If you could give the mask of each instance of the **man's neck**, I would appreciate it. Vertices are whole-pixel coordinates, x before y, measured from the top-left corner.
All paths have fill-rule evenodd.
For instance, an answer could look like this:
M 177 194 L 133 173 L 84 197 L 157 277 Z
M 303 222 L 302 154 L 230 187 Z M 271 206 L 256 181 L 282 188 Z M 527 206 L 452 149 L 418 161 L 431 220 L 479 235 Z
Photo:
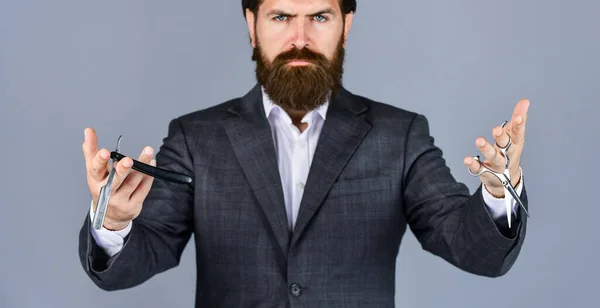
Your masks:
M 292 111 L 286 111 L 290 117 L 292 121 L 293 124 L 302 132 L 308 127 L 308 123 L 303 123 L 301 122 L 304 117 L 307 113 L 307 111 L 299 110 L 296 110 Z
M 288 110 L 281 107 L 282 106 L 271 101 L 268 95 L 261 86 L 261 90 L 263 95 L 264 103 L 269 106 L 265 106 L 266 109 L 268 109 L 272 106 L 277 105 L 288 115 L 294 125 L 303 133 L 308 127 L 308 123 L 302 123 L 302 119 L 308 114 L 308 110 Z M 325 113 L 327 109 L 329 102 L 329 97 L 328 100 L 321 106 L 316 109 L 316 112 Z M 324 119 L 326 115 L 322 115 Z

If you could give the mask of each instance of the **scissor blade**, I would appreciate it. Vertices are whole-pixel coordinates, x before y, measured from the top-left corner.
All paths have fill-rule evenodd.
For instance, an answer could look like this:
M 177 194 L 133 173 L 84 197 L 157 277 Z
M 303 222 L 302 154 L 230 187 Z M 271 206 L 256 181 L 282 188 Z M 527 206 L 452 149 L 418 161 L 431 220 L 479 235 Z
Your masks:
M 520 198 L 517 193 L 512 186 L 508 185 L 507 184 L 506 188 L 516 201 L 529 219 L 530 217 L 530 216 L 528 212 Z
M 505 207 L 509 230 L 511 228 L 512 212 L 512 202 L 507 198 L 505 198 Z M 506 190 L 508 189 L 505 189 L 505 196 L 506 194 Z
M 107 208 L 110 197 L 112 187 L 112 183 L 115 175 L 116 169 L 113 167 L 110 172 L 108 178 L 106 185 L 102 186 L 100 190 L 98 202 L 94 216 L 93 228 L 97 230 L 101 230 L 103 226 Z

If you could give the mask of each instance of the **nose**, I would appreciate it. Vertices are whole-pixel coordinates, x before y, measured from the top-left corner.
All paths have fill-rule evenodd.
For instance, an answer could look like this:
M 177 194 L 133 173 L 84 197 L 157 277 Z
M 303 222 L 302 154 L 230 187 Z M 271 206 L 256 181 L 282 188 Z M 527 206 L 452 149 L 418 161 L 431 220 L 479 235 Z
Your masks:
M 307 27 L 311 24 L 305 20 L 301 18 L 297 18 L 293 26 L 294 35 L 292 40 L 292 44 L 295 48 L 300 49 L 307 47 L 309 40 L 307 35 L 308 31 Z

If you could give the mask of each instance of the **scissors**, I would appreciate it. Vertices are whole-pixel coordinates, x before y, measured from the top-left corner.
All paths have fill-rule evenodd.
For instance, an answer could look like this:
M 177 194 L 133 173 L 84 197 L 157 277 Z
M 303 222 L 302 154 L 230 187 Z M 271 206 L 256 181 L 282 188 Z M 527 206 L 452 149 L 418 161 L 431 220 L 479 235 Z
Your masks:
M 110 156 L 113 162 L 108 178 L 107 183 L 101 187 L 99 194 L 99 198 L 94 217 L 93 224 L 93 228 L 97 230 L 102 229 L 109 201 L 113 183 L 116 171 L 115 164 L 126 156 L 120 153 L 119 152 L 122 135 L 120 135 L 118 139 L 115 151 L 112 151 Z M 175 183 L 185 184 L 189 184 L 193 181 L 190 176 L 180 173 L 156 167 L 134 160 L 133 163 L 132 169 L 156 178 Z
M 508 134 L 509 139 L 508 144 L 504 147 L 500 147 L 496 142 L 496 145 L 500 150 L 505 159 L 505 167 L 502 173 L 492 170 L 483 165 L 480 159 L 479 155 L 472 158 L 478 161 L 482 168 L 479 173 L 474 173 L 468 168 L 469 173 L 474 176 L 479 176 L 484 173 L 488 172 L 494 175 L 501 181 L 505 191 L 505 195 L 511 194 L 516 201 L 529 219 L 530 216 L 522 201 L 514 189 L 511 184 L 511 176 L 509 171 L 509 167 L 510 159 L 508 155 L 508 151 L 512 143 L 512 137 Z M 508 222 L 509 229 L 511 226 L 511 216 L 512 206 L 510 200 L 506 199 L 506 211 Z M 503 129 L 508 121 L 503 121 L 505 122 L 501 125 Z

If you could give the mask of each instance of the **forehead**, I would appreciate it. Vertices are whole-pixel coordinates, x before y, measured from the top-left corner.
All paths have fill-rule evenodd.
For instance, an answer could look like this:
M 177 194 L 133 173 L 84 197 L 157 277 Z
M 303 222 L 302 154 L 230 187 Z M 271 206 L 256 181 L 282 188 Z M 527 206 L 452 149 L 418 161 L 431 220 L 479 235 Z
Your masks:
M 336 11 L 340 11 L 339 0 L 264 0 L 259 10 L 274 10 L 272 9 L 280 10 L 303 11 L 320 10 L 328 8 Z

